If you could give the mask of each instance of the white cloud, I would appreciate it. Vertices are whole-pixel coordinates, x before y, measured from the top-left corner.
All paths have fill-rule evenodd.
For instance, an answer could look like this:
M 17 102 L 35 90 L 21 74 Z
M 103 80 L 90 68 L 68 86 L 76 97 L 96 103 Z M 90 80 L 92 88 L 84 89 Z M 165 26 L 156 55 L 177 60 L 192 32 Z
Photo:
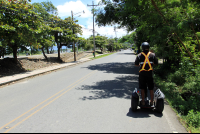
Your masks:
M 63 5 L 61 5 L 57 6 L 58 11 L 58 15 L 61 17 L 65 17 L 71 16 L 71 12 L 72 10 L 74 14 L 81 12 L 84 10 L 85 12 L 85 14 L 82 13 L 78 14 L 75 16 L 73 17 L 75 18 L 79 15 L 81 15 L 81 17 L 87 19 L 85 24 L 85 22 L 78 21 L 81 23 L 79 23 L 83 28 L 83 35 L 81 37 L 87 38 L 93 35 L 93 14 L 91 12 L 92 6 L 88 7 L 88 6 L 83 4 L 80 0 L 76 0 L 78 1 L 71 1 L 67 2 Z M 102 27 L 95 26 L 95 31 L 97 31 L 100 35 L 104 35 L 108 37 L 116 37 L 114 30 L 114 26 L 110 26 Z M 127 34 L 125 30 L 121 29 L 117 29 L 117 36 L 118 38 L 123 36 Z M 95 0 L 94 3 L 96 5 L 102 0 Z M 93 3 L 88 3 L 88 5 L 91 5 Z M 94 34 L 97 35 L 97 33 Z
M 82 13 L 76 15 L 76 16 L 81 15 L 82 18 L 92 17 L 91 10 L 90 8 L 85 5 L 79 0 L 75 1 L 66 2 L 64 5 L 58 5 L 57 7 L 58 11 L 58 15 L 61 17 L 67 16 L 65 17 L 71 16 L 71 11 L 73 11 L 73 14 L 80 13 L 78 12 L 83 12 L 83 9 L 85 13 L 84 14 Z
M 127 34 L 126 30 L 122 29 L 118 29 L 117 28 L 116 33 L 115 35 L 114 26 L 111 26 L 99 27 L 95 25 L 95 30 L 97 33 L 94 34 L 97 35 L 98 32 L 100 35 L 106 36 L 110 38 L 111 37 L 115 38 L 117 36 L 119 38 Z M 91 36 L 92 34 L 93 36 L 93 19 L 89 18 L 87 22 L 87 26 L 80 25 L 84 28 L 82 29 L 83 31 L 83 35 L 81 37 L 87 38 Z

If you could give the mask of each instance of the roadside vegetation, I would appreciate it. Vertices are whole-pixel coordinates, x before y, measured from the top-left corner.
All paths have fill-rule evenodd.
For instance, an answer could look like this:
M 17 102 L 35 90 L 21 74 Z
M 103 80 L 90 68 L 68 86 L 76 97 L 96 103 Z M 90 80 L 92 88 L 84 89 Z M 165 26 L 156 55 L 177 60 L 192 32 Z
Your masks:
M 177 114 L 181 122 L 186 127 L 189 132 L 199 133 L 200 131 L 200 91 L 199 93 L 200 87 L 200 67 L 198 66 L 193 66 L 191 62 L 185 60 L 180 63 L 179 68 L 169 65 L 166 63 L 157 66 L 154 71 L 155 73 L 155 82 L 156 86 L 160 88 L 164 93 L 168 102 Z
M 13 55 L 15 64 L 18 64 L 17 57 L 21 54 L 28 54 L 33 55 L 42 53 L 46 60 L 48 61 L 48 58 L 46 54 L 54 53 L 53 47 L 57 45 L 58 60 L 61 60 L 60 55 L 63 46 L 70 48 L 74 53 L 74 47 L 76 52 L 77 46 L 80 51 L 86 51 L 94 49 L 93 39 L 93 35 L 87 39 L 77 36 L 78 34 L 82 35 L 82 27 L 78 24 L 75 23 L 79 20 L 75 20 L 70 16 L 62 20 L 58 15 L 58 9 L 53 5 L 51 1 L 41 2 L 31 4 L 29 0 L 0 0 L 0 53 L 0 57 L 4 57 L 4 55 Z M 106 51 L 114 51 L 118 50 L 122 48 L 127 48 L 127 44 L 118 43 L 116 38 L 109 38 L 105 36 L 98 34 L 95 38 L 95 44 L 97 48 L 101 50 L 102 53 Z M 76 44 L 73 48 L 73 42 Z
M 96 56 L 89 59 L 93 59 L 91 60 L 96 59 L 97 59 L 108 56 L 114 53 L 115 52 L 111 52 L 111 53 L 104 54 L 99 56 Z M 99 53 L 94 53 L 97 55 Z
M 96 19 L 96 23 L 100 26 L 118 24 L 118 27 L 125 27 L 132 34 L 122 37 L 123 42 L 133 42 L 132 50 L 133 48 L 135 50 L 136 54 L 140 52 L 142 42 L 149 42 L 151 51 L 155 53 L 157 57 L 163 60 L 163 64 L 159 65 L 154 69 L 155 73 L 154 75 L 156 86 L 164 92 L 167 100 L 171 106 L 176 112 L 181 122 L 182 122 L 189 132 L 200 132 L 200 39 L 200 0 L 126 0 L 101 0 L 100 4 L 104 5 L 95 11 Z

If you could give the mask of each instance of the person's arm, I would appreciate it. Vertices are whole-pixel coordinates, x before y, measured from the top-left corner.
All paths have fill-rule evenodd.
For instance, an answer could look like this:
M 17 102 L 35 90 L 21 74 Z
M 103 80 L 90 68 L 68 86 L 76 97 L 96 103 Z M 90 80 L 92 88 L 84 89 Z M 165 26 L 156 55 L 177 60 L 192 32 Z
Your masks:
M 135 62 L 135 66 L 139 67 L 140 66 L 139 63 L 139 57 L 137 55 Z

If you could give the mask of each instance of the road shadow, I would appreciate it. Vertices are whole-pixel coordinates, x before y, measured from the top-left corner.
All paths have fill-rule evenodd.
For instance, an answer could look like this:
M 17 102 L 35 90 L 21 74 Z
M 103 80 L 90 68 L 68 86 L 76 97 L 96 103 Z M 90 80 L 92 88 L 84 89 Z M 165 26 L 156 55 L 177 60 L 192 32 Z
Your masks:
M 151 116 L 149 115 L 155 115 L 153 116 L 160 117 L 160 118 L 164 115 L 161 113 L 159 113 L 152 109 L 142 109 L 138 108 L 137 111 L 133 112 L 130 107 L 129 110 L 127 114 L 127 116 L 134 118 L 150 118 Z
M 138 77 L 136 76 L 120 76 L 113 80 L 106 80 L 95 83 L 95 85 L 83 85 L 77 89 L 80 90 L 92 90 L 89 92 L 95 94 L 92 96 L 84 96 L 81 98 L 79 99 L 86 100 L 91 100 L 102 99 L 106 99 L 114 97 L 127 99 L 131 99 L 131 94 L 134 88 L 137 87 L 138 87 Z
M 123 53 L 116 53 L 119 55 L 135 55 L 137 54 L 131 53 L 125 53 L 121 52 Z
M 111 63 L 107 63 L 99 64 L 91 65 L 85 68 L 87 68 L 91 70 L 106 71 L 106 73 L 110 73 L 123 74 L 134 74 L 138 75 L 139 74 L 138 71 L 139 73 L 138 67 L 135 67 L 135 63 L 133 62 L 126 62 L 124 63 L 115 62 Z
M 90 85 L 83 85 L 75 89 L 80 90 L 86 90 L 93 94 L 92 95 L 84 96 L 78 98 L 84 101 L 88 100 L 107 99 L 114 97 L 122 99 L 129 99 L 131 104 L 131 99 L 132 91 L 139 86 L 138 83 L 138 68 L 134 66 L 134 63 L 132 62 L 120 63 L 116 62 L 114 63 L 108 63 L 92 65 L 88 66 L 87 68 L 91 70 L 105 71 L 105 73 L 111 73 L 122 74 L 112 80 L 104 80 L 94 83 L 96 84 Z M 152 115 L 159 117 L 162 117 L 163 115 L 152 110 L 146 109 L 138 109 L 134 114 L 130 109 L 126 108 L 128 109 L 128 113 L 125 115 L 134 118 L 148 118 Z
M 19 60 L 17 61 L 17 65 L 14 61 L 14 58 L 3 58 L 5 59 L 1 59 L 0 62 L 0 77 L 10 76 L 14 76 L 13 75 L 25 72 L 27 71 L 23 68 L 23 66 Z
M 105 73 L 109 73 L 122 74 L 122 75 L 117 77 L 113 80 L 105 80 L 97 82 L 93 85 L 83 85 L 77 90 L 91 90 L 90 92 L 94 94 L 93 96 L 83 96 L 82 100 L 86 100 L 103 99 L 114 97 L 127 99 L 131 99 L 131 94 L 134 89 L 134 88 L 138 88 L 138 68 L 134 66 L 134 62 L 127 62 L 123 63 L 116 62 L 112 63 L 107 63 L 91 65 L 85 68 L 87 68 L 91 70 L 105 71 Z

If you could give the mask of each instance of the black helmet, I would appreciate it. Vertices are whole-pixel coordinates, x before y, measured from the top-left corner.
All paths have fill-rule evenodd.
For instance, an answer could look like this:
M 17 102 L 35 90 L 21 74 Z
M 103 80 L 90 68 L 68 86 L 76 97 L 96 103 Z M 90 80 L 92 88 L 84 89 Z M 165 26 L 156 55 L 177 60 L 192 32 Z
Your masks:
M 145 50 L 149 50 L 150 46 L 148 42 L 143 42 L 141 45 L 142 47 L 143 52 Z

